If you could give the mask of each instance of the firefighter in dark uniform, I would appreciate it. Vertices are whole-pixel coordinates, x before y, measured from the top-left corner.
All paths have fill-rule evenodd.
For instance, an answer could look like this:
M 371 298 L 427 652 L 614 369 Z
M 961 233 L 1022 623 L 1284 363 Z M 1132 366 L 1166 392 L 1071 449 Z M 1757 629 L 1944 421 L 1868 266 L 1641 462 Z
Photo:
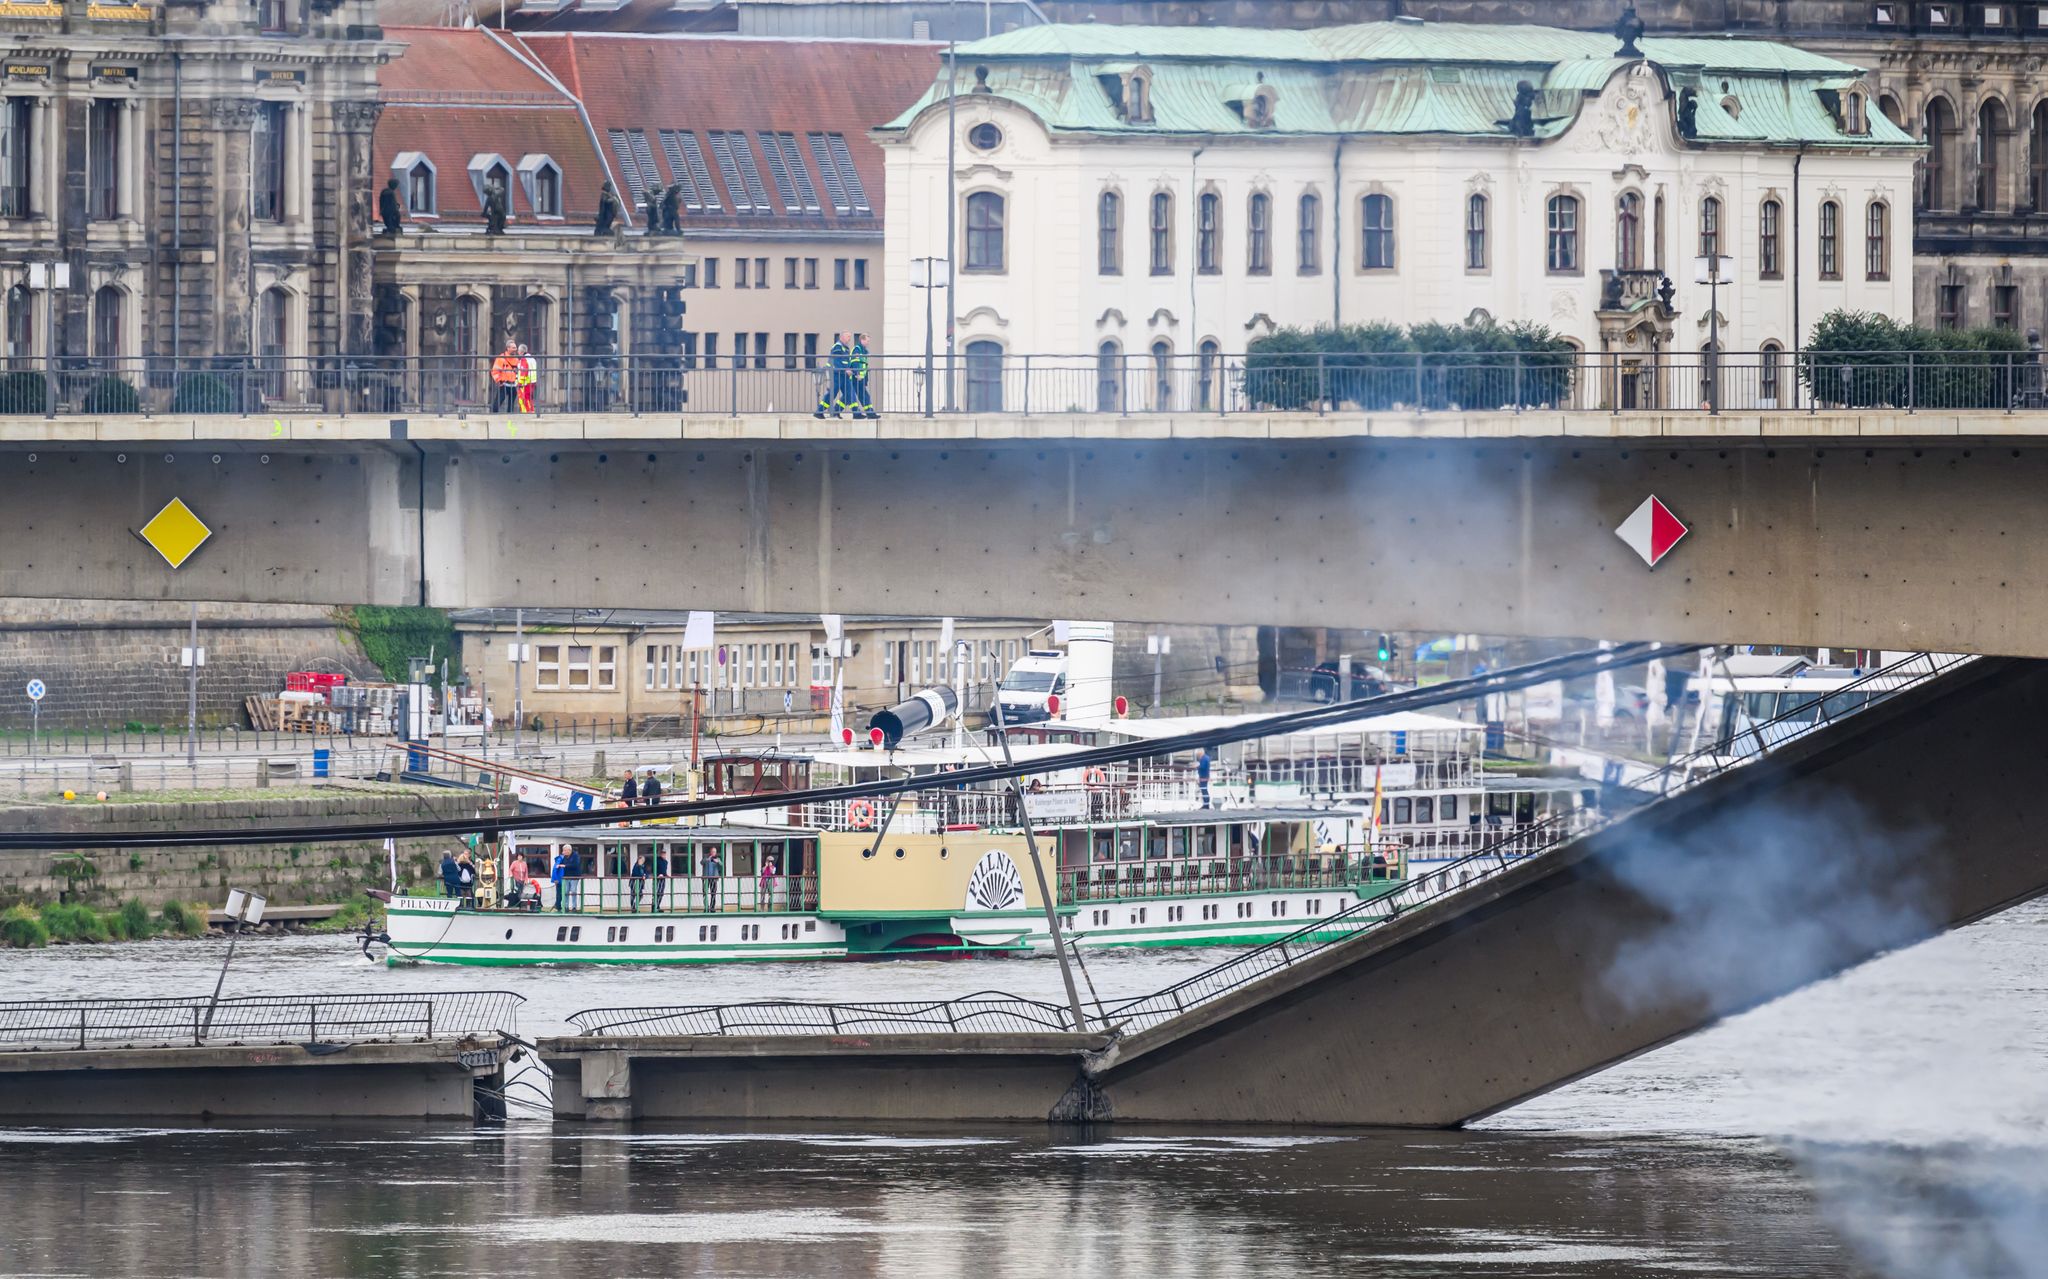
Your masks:
M 841 417 L 854 400 L 853 385 L 853 355 L 849 332 L 836 333 L 829 357 L 831 379 L 827 388 L 822 394 L 814 414 L 815 418 Z
M 855 418 L 876 419 L 880 415 L 874 410 L 870 388 L 869 350 L 866 344 L 866 334 L 854 334 L 855 340 L 851 349 L 853 405 Z

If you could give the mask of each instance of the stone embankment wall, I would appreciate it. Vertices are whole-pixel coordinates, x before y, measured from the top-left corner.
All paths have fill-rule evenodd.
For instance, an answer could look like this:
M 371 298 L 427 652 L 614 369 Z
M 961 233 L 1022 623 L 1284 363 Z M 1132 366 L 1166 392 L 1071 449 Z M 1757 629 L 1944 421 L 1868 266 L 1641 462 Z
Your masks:
M 189 641 L 190 605 L 155 602 L 9 599 L 0 620 L 0 730 L 28 730 L 32 707 L 22 691 L 31 678 L 41 679 L 49 690 L 41 708 L 41 727 L 119 727 L 126 723 L 184 726 L 187 718 L 187 674 L 180 664 L 180 651 Z M 287 673 L 297 670 L 339 671 L 358 678 L 382 678 L 327 610 L 299 605 L 201 604 L 199 635 L 208 660 L 199 677 L 199 708 L 202 724 L 242 724 L 246 696 L 282 690 Z
M 78 853 L 93 864 L 98 874 L 78 882 L 77 899 L 101 906 L 135 897 L 153 908 L 170 899 L 219 905 L 230 886 L 255 891 L 278 905 L 343 901 L 389 883 L 389 858 L 380 839 L 339 843 L 290 843 L 130 849 L 82 847 Z M 479 811 L 478 796 L 434 789 L 358 792 L 338 788 L 293 796 L 176 803 L 36 804 L 0 807 L 0 831 L 76 833 L 83 839 L 108 831 L 242 828 L 316 824 L 353 825 L 384 821 L 466 818 Z M 20 900 L 39 903 L 57 900 L 74 882 L 59 871 L 62 852 L 0 850 L 0 908 Z M 439 859 L 453 839 L 401 840 L 398 850 L 401 883 L 435 880 Z

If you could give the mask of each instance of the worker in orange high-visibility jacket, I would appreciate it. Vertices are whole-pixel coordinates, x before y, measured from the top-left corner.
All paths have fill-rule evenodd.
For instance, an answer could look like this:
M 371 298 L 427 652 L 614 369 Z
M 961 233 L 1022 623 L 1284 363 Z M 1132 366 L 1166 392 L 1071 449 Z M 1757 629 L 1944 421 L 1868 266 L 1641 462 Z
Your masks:
M 491 367 L 491 379 L 494 384 L 491 412 L 513 412 L 516 407 L 522 362 L 517 352 L 516 343 L 508 342 L 499 356 L 495 358 Z

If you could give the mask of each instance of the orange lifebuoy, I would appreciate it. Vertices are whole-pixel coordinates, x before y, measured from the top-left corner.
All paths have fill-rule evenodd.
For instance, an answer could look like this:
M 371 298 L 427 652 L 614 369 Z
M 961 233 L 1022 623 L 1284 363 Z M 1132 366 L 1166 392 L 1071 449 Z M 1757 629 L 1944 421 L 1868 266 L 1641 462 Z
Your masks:
M 1098 766 L 1091 766 L 1084 771 L 1084 783 L 1091 788 L 1099 788 L 1108 786 L 1108 778 L 1105 770 Z
M 847 809 L 847 819 L 850 826 L 855 829 L 866 829 L 872 826 L 874 817 L 874 806 L 866 799 L 856 799 L 849 802 Z

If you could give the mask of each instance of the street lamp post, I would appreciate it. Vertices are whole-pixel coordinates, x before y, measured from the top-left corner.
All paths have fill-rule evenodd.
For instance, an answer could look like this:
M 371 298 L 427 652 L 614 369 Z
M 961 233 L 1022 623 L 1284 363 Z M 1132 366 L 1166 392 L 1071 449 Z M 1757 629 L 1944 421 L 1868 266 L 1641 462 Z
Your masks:
M 1709 287 L 1709 340 L 1705 360 L 1707 387 L 1707 407 L 1710 414 L 1718 414 L 1720 406 L 1719 365 L 1719 332 L 1718 287 L 1731 282 L 1728 273 L 1732 265 L 1732 258 L 1717 253 L 1696 258 L 1696 282 Z
M 951 287 L 941 282 L 941 264 L 950 270 L 950 264 L 947 258 L 929 256 L 914 259 L 912 263 L 912 286 L 925 291 L 924 415 L 929 418 L 934 415 L 934 337 L 933 292 L 940 287 Z

